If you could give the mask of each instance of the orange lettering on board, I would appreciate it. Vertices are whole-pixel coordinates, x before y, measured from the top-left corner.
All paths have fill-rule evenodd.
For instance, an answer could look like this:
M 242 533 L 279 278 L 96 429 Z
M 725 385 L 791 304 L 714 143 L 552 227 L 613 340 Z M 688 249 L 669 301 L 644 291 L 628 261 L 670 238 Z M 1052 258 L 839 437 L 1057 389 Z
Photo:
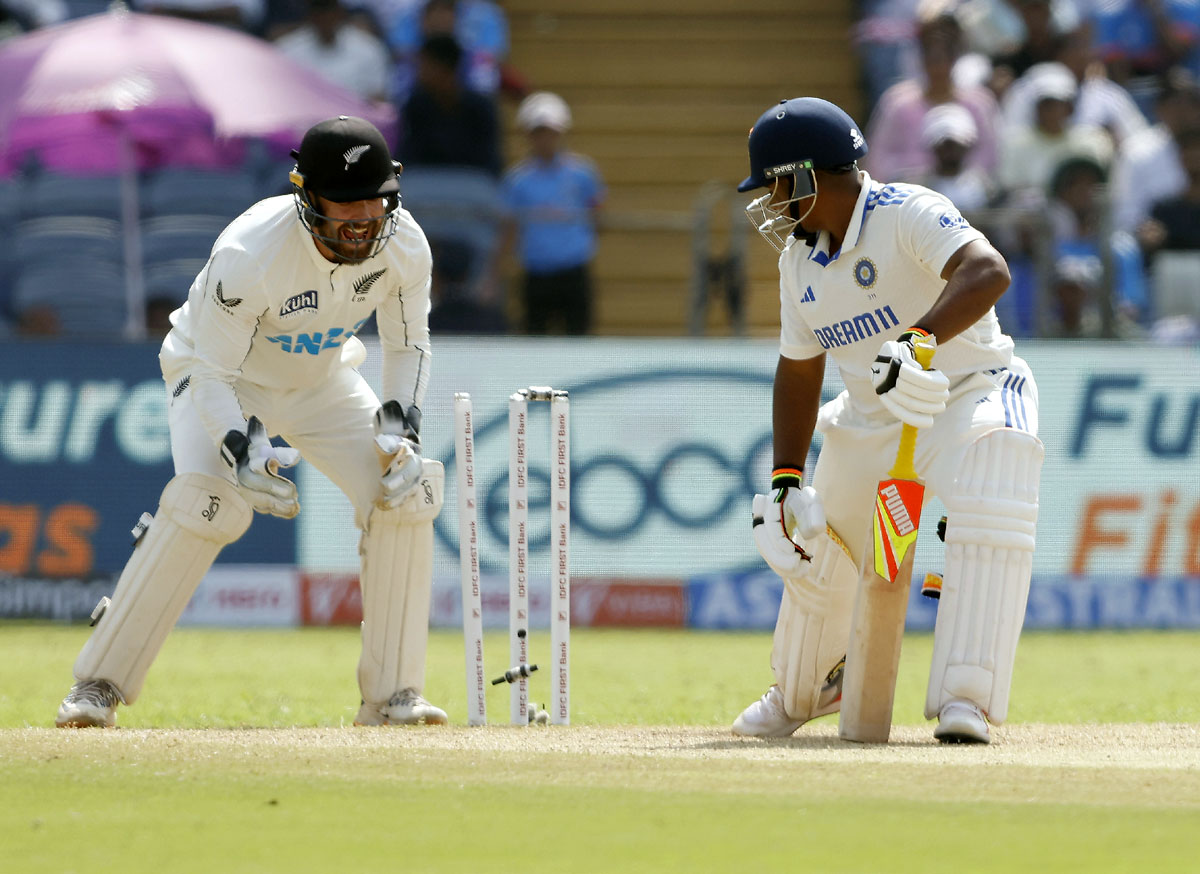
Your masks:
M 1187 539 L 1183 557 L 1183 571 L 1186 576 L 1200 577 L 1200 503 L 1190 516 L 1187 527 Z
M 39 523 L 39 512 L 36 505 L 24 505 L 0 504 L 0 571 L 12 574 L 24 574 L 28 572 L 37 538 Z
M 48 516 L 45 526 L 45 537 L 49 548 L 38 554 L 37 569 L 42 576 L 57 577 L 85 576 L 93 570 L 94 555 L 91 537 L 98 525 L 98 515 L 94 509 L 84 505 L 71 503 L 58 506 Z
M 1142 500 L 1136 495 L 1097 495 L 1089 498 L 1084 511 L 1081 527 L 1071 567 L 1071 573 L 1077 575 L 1085 574 L 1092 551 L 1106 547 L 1122 547 L 1128 544 L 1129 539 L 1127 527 L 1115 530 L 1101 527 L 1102 516 L 1112 512 L 1133 512 L 1141 510 Z

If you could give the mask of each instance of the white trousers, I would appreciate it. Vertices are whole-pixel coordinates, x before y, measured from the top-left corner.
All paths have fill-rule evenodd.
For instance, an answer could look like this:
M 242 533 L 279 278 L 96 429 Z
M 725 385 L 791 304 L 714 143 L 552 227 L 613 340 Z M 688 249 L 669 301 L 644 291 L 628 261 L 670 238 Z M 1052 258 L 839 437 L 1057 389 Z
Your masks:
M 286 391 L 265 388 L 239 379 L 234 386 L 245 416 L 258 416 L 271 436 L 281 436 L 342 490 L 355 508 L 357 527 L 364 529 L 374 501 L 380 495 L 382 470 L 375 447 L 373 420 L 380 401 L 360 373 L 347 366 L 337 369 L 327 381 L 315 386 Z M 175 473 L 198 472 L 229 478 L 230 473 L 195 409 L 190 388 L 172 396 L 182 374 L 176 379 L 167 378 L 171 446 Z
M 886 476 L 894 462 L 902 425 L 897 420 L 884 424 L 868 420 L 853 407 L 844 393 L 821 407 L 817 428 L 824 438 L 812 480 L 813 487 L 820 493 L 829 525 L 842 536 L 855 563 L 860 565 L 869 540 L 877 482 Z M 918 433 L 914 466 L 926 485 L 926 500 L 951 491 L 969 445 L 988 431 L 1006 426 L 1037 435 L 1038 421 L 1038 390 L 1026 362 L 1016 356 L 1007 370 L 973 375 L 954 387 L 946 410 L 936 418 L 933 426 Z

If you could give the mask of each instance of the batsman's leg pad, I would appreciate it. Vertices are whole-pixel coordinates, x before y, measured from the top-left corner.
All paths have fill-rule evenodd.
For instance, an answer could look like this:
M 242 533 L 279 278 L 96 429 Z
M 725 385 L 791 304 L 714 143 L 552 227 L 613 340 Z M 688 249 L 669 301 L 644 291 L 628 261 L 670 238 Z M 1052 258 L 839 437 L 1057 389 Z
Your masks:
M 202 579 L 223 547 L 241 537 L 249 526 L 254 513 L 236 487 L 218 476 L 189 472 L 172 478 L 162 492 L 157 512 L 138 542 L 118 581 L 110 602 L 99 613 L 94 631 L 73 665 L 76 680 L 106 679 L 118 689 L 124 702 L 131 705 L 138 697 L 150 665 Z
M 1032 571 L 1040 475 L 1045 450 L 1040 440 L 1027 432 L 999 428 L 983 435 L 967 450 L 953 493 L 944 497 L 948 517 L 946 535 L 947 558 L 934 635 L 934 647 L 925 710 L 926 718 L 933 719 L 951 699 L 962 698 L 975 702 L 995 725 L 1005 721 L 1017 644 L 1023 622 Z
M 364 703 L 382 706 L 397 692 L 410 688 L 419 693 L 423 689 L 432 581 L 433 523 L 443 503 L 444 468 L 440 462 L 423 458 L 422 476 L 416 488 L 400 506 L 392 509 L 374 506 L 360 541 L 361 569 L 360 583 L 363 601 L 362 650 L 358 668 L 358 679 Z
M 832 528 L 826 528 L 826 534 L 805 543 L 804 548 L 812 553 L 811 572 L 804 577 L 785 579 L 784 591 L 774 635 L 771 663 L 778 684 L 783 694 L 785 710 L 790 718 L 806 721 L 838 710 L 840 705 L 840 673 L 848 643 L 858 572 L 846 546 Z

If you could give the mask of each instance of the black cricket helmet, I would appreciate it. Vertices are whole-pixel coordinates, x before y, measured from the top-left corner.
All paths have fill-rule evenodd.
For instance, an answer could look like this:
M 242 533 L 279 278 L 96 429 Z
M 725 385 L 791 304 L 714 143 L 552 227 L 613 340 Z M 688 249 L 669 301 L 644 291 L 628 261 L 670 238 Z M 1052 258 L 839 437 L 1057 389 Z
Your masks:
M 337 252 L 343 241 L 331 235 L 336 220 L 324 215 L 319 208 L 317 196 L 336 203 L 382 199 L 385 211 L 370 220 L 382 222 L 376 234 L 361 241 L 370 244 L 366 255 L 359 257 L 340 256 L 344 260 L 354 262 L 366 260 L 375 255 L 396 231 L 400 201 L 398 176 L 402 169 L 401 163 L 392 160 L 387 142 L 380 131 L 369 121 L 356 117 L 341 116 L 317 123 L 305 133 L 299 149 L 290 153 L 297 163 L 289 175 L 300 220 L 312 236 Z

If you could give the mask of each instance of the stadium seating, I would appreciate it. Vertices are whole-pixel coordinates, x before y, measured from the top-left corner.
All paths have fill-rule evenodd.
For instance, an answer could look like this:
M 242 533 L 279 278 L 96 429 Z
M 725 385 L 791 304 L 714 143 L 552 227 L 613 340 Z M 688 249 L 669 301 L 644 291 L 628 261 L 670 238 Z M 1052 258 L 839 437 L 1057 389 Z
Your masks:
M 498 242 L 501 215 L 498 185 L 492 176 L 480 170 L 434 167 L 420 167 L 405 170 L 400 178 L 402 204 L 420 224 L 433 246 L 458 253 L 454 258 L 467 262 L 456 266 L 462 281 L 468 284 L 477 278 L 495 251 Z
M 608 216 L 595 264 L 597 286 L 595 332 L 614 334 L 679 334 L 685 330 L 692 270 L 691 233 L 665 227 L 650 231 L 639 218 L 669 212 L 688 215 L 704 182 L 718 179 L 738 201 L 749 199 L 732 191 L 747 171 L 746 134 L 757 115 L 781 98 L 815 93 L 840 103 L 856 117 L 862 108 L 857 60 L 844 46 L 856 4 L 808 0 L 740 0 L 735 11 L 726 0 L 698 0 L 678 5 L 609 0 L 504 0 L 510 23 L 512 65 L 540 88 L 560 93 L 572 107 L 574 123 L 567 146 L 595 160 L 609 187 Z M 778 331 L 778 279 L 775 254 L 757 238 L 749 241 L 747 314 L 751 332 L 770 335 Z M 506 106 L 507 154 L 510 162 L 526 154 L 527 145 Z M 721 250 L 730 225 L 728 200 L 714 209 L 714 249 Z M 728 329 L 719 307 L 712 307 L 710 330 Z
M 56 312 L 63 336 L 96 339 L 117 339 L 121 337 L 126 318 L 126 288 L 123 273 L 114 267 L 96 264 L 70 263 L 66 264 L 50 263 L 24 269 L 16 280 L 12 295 L 13 311 L 18 319 L 25 311 L 42 306 L 49 306 Z
M 168 298 L 177 304 L 181 304 L 186 300 L 192 283 L 205 265 L 206 259 L 185 259 L 187 258 L 148 264 L 143 273 L 143 278 L 146 301 L 158 298 Z
M 216 239 L 227 224 L 226 220 L 220 217 L 205 215 L 170 215 L 142 220 L 141 226 L 141 239 L 143 259 L 146 264 L 183 259 L 194 259 L 207 260 Z
M 141 193 L 141 212 L 146 217 L 173 215 L 206 215 L 224 218 L 227 223 L 259 199 L 260 185 L 255 175 L 247 170 L 235 169 L 226 171 L 206 170 L 187 168 L 164 168 L 150 176 L 146 181 Z
M 22 188 L 18 212 L 21 218 L 31 218 L 68 215 L 97 217 L 117 220 L 121 219 L 121 179 L 115 176 L 71 176 L 43 171 L 31 176 Z
M 25 220 L 19 223 L 13 231 L 13 247 L 22 266 L 27 269 L 46 262 L 59 263 L 64 261 L 84 263 L 99 263 L 117 267 L 123 262 L 123 241 L 120 224 L 116 220 L 83 216 L 56 216 Z
M 1152 308 L 1155 316 L 1161 318 L 1184 316 L 1200 321 L 1200 252 L 1190 251 L 1161 251 L 1154 256 L 1152 268 L 1153 296 Z

